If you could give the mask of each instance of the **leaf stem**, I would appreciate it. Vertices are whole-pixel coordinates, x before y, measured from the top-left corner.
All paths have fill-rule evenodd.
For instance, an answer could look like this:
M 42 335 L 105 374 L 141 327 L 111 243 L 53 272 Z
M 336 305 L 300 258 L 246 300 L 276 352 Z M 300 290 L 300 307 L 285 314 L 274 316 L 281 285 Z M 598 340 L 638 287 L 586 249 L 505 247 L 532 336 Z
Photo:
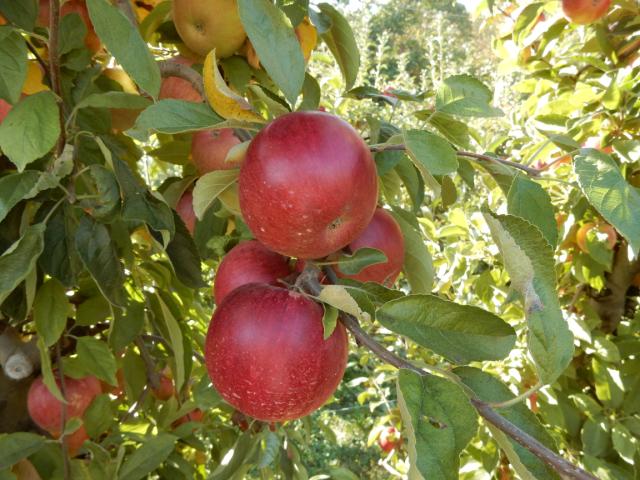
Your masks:
M 509 400 L 503 402 L 495 403 L 490 403 L 488 404 L 490 407 L 498 409 L 503 408 L 507 408 L 518 404 L 527 399 L 531 395 L 541 389 L 545 385 L 539 381 L 535 385 L 527 390 L 521 394 Z

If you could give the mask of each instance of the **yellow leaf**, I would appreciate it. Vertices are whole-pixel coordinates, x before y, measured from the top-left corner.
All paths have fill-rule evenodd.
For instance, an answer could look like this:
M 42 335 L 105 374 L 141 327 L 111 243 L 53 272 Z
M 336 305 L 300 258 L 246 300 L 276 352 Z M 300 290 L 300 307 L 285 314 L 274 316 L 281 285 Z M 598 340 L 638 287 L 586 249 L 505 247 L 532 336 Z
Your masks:
M 317 30 L 311 23 L 308 17 L 305 17 L 299 25 L 295 28 L 295 32 L 300 44 L 305 62 L 308 61 L 314 48 L 317 46 Z
M 205 92 L 208 101 L 212 108 L 223 118 L 256 122 L 265 122 L 263 118 L 253 111 L 252 107 L 247 100 L 236 93 L 226 84 L 218 69 L 214 48 L 207 56 L 204 63 L 203 72 Z
M 44 73 L 40 65 L 35 61 L 29 61 L 28 63 L 26 79 L 23 85 L 22 93 L 26 95 L 31 95 L 42 91 L 49 90 L 49 87 L 43 83 Z
M 328 304 L 340 310 L 350 314 L 362 321 L 370 321 L 370 315 L 367 313 L 362 311 L 355 300 L 342 285 L 325 285 L 321 291 L 318 298 L 323 302 Z

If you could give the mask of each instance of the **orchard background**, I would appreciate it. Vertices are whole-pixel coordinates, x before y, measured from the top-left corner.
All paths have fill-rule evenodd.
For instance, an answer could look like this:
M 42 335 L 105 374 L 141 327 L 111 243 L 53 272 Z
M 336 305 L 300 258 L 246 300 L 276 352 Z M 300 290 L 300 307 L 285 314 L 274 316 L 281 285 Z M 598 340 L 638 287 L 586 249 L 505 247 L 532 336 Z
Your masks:
M 481 3 L 472 14 L 458 2 L 405 0 L 311 3 L 301 0 L 113 0 L 0 0 L 0 433 L 0 479 L 276 478 L 577 479 L 635 480 L 640 477 L 640 59 L 640 7 L 637 1 L 589 2 Z M 360 272 L 392 260 L 382 247 L 339 252 L 319 261 L 284 260 L 290 275 L 277 284 L 323 304 L 322 329 L 328 337 L 340 321 L 350 332 L 348 364 L 342 382 L 323 407 L 297 421 L 261 422 L 238 412 L 216 392 L 207 373 L 205 339 L 215 305 L 213 291 L 218 266 L 232 248 L 256 235 L 244 220 L 240 176 L 250 140 L 267 125 L 295 111 L 321 110 L 350 122 L 372 151 L 378 180 L 377 203 L 398 223 L 403 239 L 402 273 L 386 285 L 336 278 L 335 272 Z M 290 151 L 303 155 L 307 141 L 296 141 Z M 329 200 L 340 195 L 329 190 L 315 192 Z M 297 132 L 313 141 L 316 130 Z

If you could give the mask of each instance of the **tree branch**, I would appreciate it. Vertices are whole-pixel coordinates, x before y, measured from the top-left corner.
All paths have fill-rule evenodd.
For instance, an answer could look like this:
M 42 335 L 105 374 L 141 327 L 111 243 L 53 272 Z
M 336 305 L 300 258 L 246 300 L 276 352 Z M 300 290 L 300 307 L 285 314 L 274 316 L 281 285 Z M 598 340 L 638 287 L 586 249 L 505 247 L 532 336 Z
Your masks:
M 456 150 L 456 155 L 483 161 L 501 164 L 507 166 L 526 172 L 529 175 L 533 177 L 538 177 L 543 172 L 541 170 L 524 165 L 502 158 L 460 150 Z M 371 145 L 369 148 L 371 152 L 376 153 L 386 151 L 406 151 L 406 144 L 400 144 L 386 145 L 382 144 L 380 145 Z
M 60 389 L 65 402 L 61 403 L 62 412 L 61 413 L 61 434 L 60 438 L 64 465 L 64 480 L 71 480 L 71 468 L 69 456 L 69 449 L 67 439 L 65 433 L 66 421 L 67 417 L 66 390 L 64 374 L 62 362 L 62 356 L 60 342 L 59 340 L 56 344 L 56 358 L 57 368 L 60 384 Z
M 529 451 L 551 468 L 566 478 L 578 480 L 598 480 L 594 476 L 574 465 L 548 448 L 533 437 L 516 426 L 497 413 L 486 403 L 473 396 L 470 401 L 480 415 L 486 420 Z M 352 316 L 340 311 L 340 320 L 351 333 L 359 344 L 366 347 L 384 361 L 396 367 L 410 370 L 423 375 L 429 375 L 429 373 L 389 351 L 366 333 L 360 326 L 357 320 Z M 319 268 L 307 261 L 301 283 L 310 293 L 316 296 L 320 293 L 322 287 L 318 281 Z M 336 280 L 335 272 L 330 268 L 324 267 L 323 272 L 332 283 Z
M 60 10 L 60 0 L 49 0 L 50 7 L 49 30 L 49 43 L 48 47 L 49 53 L 49 76 L 51 83 L 51 88 L 58 98 L 59 116 L 59 120 L 61 132 L 56 144 L 55 151 L 56 158 L 62 153 L 66 142 L 64 112 L 61 89 L 60 76 L 59 49 L 59 32 Z
M 148 351 L 144 342 L 140 336 L 135 338 L 135 343 L 139 350 L 143 361 L 145 365 L 147 377 L 148 382 L 152 389 L 158 389 L 160 386 L 160 377 L 157 371 L 156 372 L 155 364 Z
M 202 76 L 197 72 L 188 66 L 170 60 L 167 60 L 159 62 L 160 73 L 163 78 L 172 77 L 176 77 L 181 78 L 189 82 L 200 95 L 203 99 L 205 95 Z

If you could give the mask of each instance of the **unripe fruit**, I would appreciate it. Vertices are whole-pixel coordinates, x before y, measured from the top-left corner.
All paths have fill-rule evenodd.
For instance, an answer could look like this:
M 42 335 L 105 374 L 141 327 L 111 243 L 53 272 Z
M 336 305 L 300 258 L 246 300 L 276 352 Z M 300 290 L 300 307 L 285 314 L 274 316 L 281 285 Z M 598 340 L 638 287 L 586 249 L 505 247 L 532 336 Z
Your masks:
M 197 132 L 193 134 L 191 148 L 191 156 L 193 162 L 200 174 L 204 174 L 212 171 L 233 169 L 239 167 L 238 162 L 225 162 L 226 157 L 232 147 L 241 143 L 241 140 L 235 136 L 233 129 L 225 128 Z
M 362 233 L 372 218 L 377 203 L 377 178 L 375 165 L 366 144 L 349 124 L 335 116 L 318 111 L 289 113 L 279 117 L 262 130 L 251 142 L 241 169 L 239 182 L 240 206 L 244 219 L 256 238 L 269 248 L 284 255 L 308 259 L 319 258 L 343 248 Z
M 611 0 L 562 0 L 562 9 L 567 19 L 576 24 L 587 24 L 591 23 L 605 15 L 610 5 Z
M 579 228 L 576 234 L 576 243 L 581 250 L 586 253 L 589 253 L 587 242 L 587 236 L 588 232 L 597 227 L 598 231 L 606 234 L 609 248 L 611 249 L 615 246 L 617 239 L 617 234 L 614 228 L 608 224 L 595 225 L 597 224 L 590 222 L 585 224 Z
M 176 77 L 168 77 L 162 79 L 159 95 L 159 99 L 176 99 L 194 102 L 202 102 L 202 97 L 189 81 Z M 194 62 L 186 57 L 178 55 L 168 61 L 171 62 L 181 64 L 190 67 Z
M 225 400 L 244 414 L 263 421 L 276 422 L 300 418 L 319 408 L 334 392 L 342 378 L 346 366 L 348 345 L 345 328 L 339 323 L 328 340 L 323 340 L 322 307 L 305 296 L 295 292 L 262 284 L 250 284 L 237 289 L 225 299 L 215 312 L 208 330 L 205 347 L 205 356 L 208 372 L 216 389 Z
M 246 36 L 239 14 L 236 0 L 173 0 L 173 20 L 177 31 L 186 46 L 195 53 L 203 57 L 215 48 L 217 58 L 224 58 L 230 56 L 240 48 L 245 40 Z
M 214 285 L 214 294 L 215 302 L 219 305 L 228 294 L 241 286 L 251 283 L 263 283 L 276 285 L 279 279 L 286 277 L 292 272 L 287 258 L 269 250 L 259 242 L 255 240 L 239 243 L 225 255 L 217 270 Z
M 340 272 L 339 266 L 334 267 L 339 277 L 352 279 L 364 282 L 370 281 L 390 286 L 394 283 L 402 269 L 404 258 L 404 237 L 398 224 L 392 216 L 384 209 L 378 207 L 371 221 L 362 234 L 348 245 L 349 252 L 355 253 L 359 248 L 374 248 L 383 252 L 387 258 L 386 262 L 366 267 L 354 275 L 347 275 Z
M 192 191 L 185 191 L 177 203 L 175 210 L 183 221 L 188 231 L 193 235 L 195 229 L 196 221 L 196 217 L 193 206 L 193 196 Z

